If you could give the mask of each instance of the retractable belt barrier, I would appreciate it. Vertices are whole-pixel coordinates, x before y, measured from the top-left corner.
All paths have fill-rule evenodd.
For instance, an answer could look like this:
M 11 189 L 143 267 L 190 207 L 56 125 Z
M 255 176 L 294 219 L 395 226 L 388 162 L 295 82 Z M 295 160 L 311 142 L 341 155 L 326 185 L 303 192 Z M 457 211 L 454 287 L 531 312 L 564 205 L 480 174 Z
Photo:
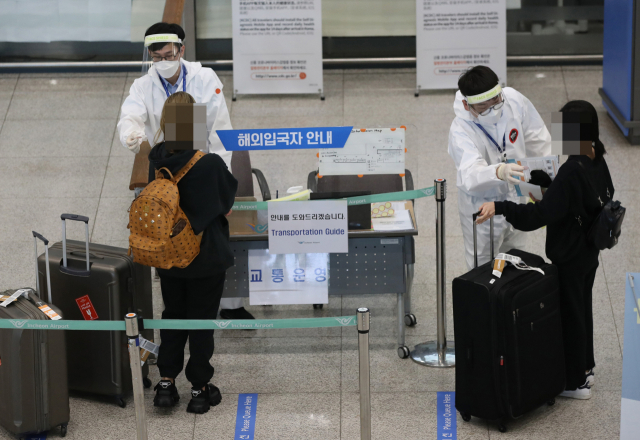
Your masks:
M 436 186 L 415 190 L 394 192 L 378 194 L 349 197 L 342 200 L 347 200 L 347 206 L 363 205 L 363 204 L 401 201 L 425 197 L 434 196 L 436 191 Z M 236 202 L 231 209 L 240 211 L 247 210 L 268 210 L 268 202 Z M 314 201 L 310 201 L 312 204 Z
M 245 320 L 156 320 L 146 319 L 142 320 L 145 329 L 182 330 L 247 330 L 270 329 L 292 329 L 338 327 L 356 326 L 356 315 L 351 316 L 316 318 L 282 319 Z M 96 321 L 58 320 L 54 321 L 0 319 L 0 329 L 58 330 L 121 331 L 126 331 L 124 321 Z
M 163 320 L 139 319 L 135 313 L 126 314 L 124 321 L 32 320 L 0 319 L 0 329 L 29 330 L 126 331 L 132 374 L 134 404 L 135 402 L 137 440 L 148 440 L 139 344 L 140 323 L 147 329 L 180 330 L 233 330 L 288 329 L 339 327 L 357 326 L 358 336 L 360 398 L 361 415 L 360 422 L 361 440 L 371 440 L 370 377 L 369 335 L 370 311 L 366 308 L 359 308 L 356 315 L 337 317 L 313 318 L 246 320 Z

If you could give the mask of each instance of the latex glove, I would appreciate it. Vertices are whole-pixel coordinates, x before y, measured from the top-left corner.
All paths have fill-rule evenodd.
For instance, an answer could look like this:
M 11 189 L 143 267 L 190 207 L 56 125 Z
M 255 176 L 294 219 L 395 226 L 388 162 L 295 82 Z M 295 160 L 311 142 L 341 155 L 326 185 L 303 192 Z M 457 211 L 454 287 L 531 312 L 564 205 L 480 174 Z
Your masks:
M 503 163 L 496 169 L 496 175 L 499 179 L 515 185 L 521 183 L 523 182 L 511 176 L 524 177 L 524 173 L 525 167 L 516 164 L 510 163 Z
M 143 132 L 134 131 L 128 136 L 126 140 L 127 146 L 135 155 L 140 151 L 140 145 L 145 139 L 146 141 L 146 137 Z

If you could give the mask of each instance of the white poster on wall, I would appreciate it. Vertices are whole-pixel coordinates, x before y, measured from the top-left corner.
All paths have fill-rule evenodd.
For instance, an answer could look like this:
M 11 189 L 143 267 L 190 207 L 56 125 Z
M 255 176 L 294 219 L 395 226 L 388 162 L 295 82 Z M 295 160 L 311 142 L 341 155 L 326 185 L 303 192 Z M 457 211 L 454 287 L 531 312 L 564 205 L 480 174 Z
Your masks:
M 271 254 L 308 253 L 348 253 L 348 233 L 347 200 L 319 200 L 317 201 L 284 201 L 268 203 L 268 222 L 269 250 Z
M 270 254 L 267 249 L 249 249 L 249 281 L 250 305 L 316 304 L 328 304 L 329 269 L 329 254 L 325 253 L 301 254 Z
M 417 11 L 416 36 L 417 74 L 417 89 L 457 89 L 457 82 L 460 74 L 470 67 L 484 65 L 492 69 L 498 76 L 502 85 L 506 85 L 506 9 L 505 0 L 416 0 Z
M 235 92 L 239 94 L 281 94 L 322 93 L 323 87 L 321 0 L 289 0 L 285 1 L 267 0 L 232 0 L 233 32 L 233 75 Z

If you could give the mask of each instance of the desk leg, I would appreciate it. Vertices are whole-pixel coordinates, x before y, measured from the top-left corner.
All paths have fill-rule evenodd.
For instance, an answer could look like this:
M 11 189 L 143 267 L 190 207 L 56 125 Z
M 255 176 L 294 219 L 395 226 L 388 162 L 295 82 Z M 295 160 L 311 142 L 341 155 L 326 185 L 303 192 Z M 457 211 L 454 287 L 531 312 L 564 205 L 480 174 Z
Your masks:
M 409 357 L 410 353 L 409 348 L 405 344 L 405 327 L 404 323 L 405 315 L 404 309 L 405 299 L 403 293 L 397 293 L 397 308 L 398 342 L 398 350 L 397 348 L 398 355 L 401 359 L 405 359 Z
M 414 276 L 414 263 L 406 264 L 406 292 L 404 296 L 404 322 L 406 326 L 412 327 L 417 324 L 417 320 L 414 314 L 411 313 L 412 287 Z

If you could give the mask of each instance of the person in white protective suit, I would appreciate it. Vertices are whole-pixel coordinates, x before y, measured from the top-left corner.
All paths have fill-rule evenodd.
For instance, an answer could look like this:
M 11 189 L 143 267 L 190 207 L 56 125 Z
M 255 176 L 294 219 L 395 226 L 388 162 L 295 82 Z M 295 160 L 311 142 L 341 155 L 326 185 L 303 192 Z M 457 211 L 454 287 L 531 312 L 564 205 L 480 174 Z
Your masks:
M 208 138 L 207 140 L 208 152 L 218 154 L 224 161 L 231 172 L 231 151 L 226 151 L 215 130 L 232 129 L 229 113 L 223 93 L 223 84 L 212 69 L 203 67 L 200 62 L 189 62 L 183 59 L 185 48 L 183 43 L 185 36 L 184 30 L 178 24 L 156 23 L 145 31 L 145 45 L 143 55 L 143 70 L 146 74 L 135 80 L 126 99 L 122 105 L 120 119 L 117 126 L 119 137 L 122 145 L 134 153 L 139 153 L 141 143 L 148 140 L 151 146 L 161 141 L 160 121 L 163 107 L 167 98 L 177 91 L 185 91 L 195 98 L 196 102 L 206 104 L 206 108 Z M 242 298 L 222 298 L 220 306 L 220 314 L 223 319 L 253 319 L 252 315 L 242 307 L 243 303 Z
M 497 75 L 487 66 L 475 66 L 461 75 L 454 103 L 455 118 L 450 128 L 448 150 L 455 163 L 457 171 L 458 205 L 465 248 L 465 259 L 468 270 L 474 267 L 473 216 L 484 202 L 509 200 L 518 203 L 526 203 L 527 197 L 518 197 L 514 185 L 518 182 L 517 177 L 524 177 L 524 168 L 516 164 L 505 163 L 509 159 L 551 156 L 551 136 L 538 112 L 527 98 L 513 88 L 501 88 Z M 502 217 L 494 219 L 494 246 L 495 254 L 515 248 L 524 249 L 527 243 L 526 233 L 515 229 Z M 477 227 L 478 265 L 485 263 L 490 260 L 490 231 L 488 222 Z

